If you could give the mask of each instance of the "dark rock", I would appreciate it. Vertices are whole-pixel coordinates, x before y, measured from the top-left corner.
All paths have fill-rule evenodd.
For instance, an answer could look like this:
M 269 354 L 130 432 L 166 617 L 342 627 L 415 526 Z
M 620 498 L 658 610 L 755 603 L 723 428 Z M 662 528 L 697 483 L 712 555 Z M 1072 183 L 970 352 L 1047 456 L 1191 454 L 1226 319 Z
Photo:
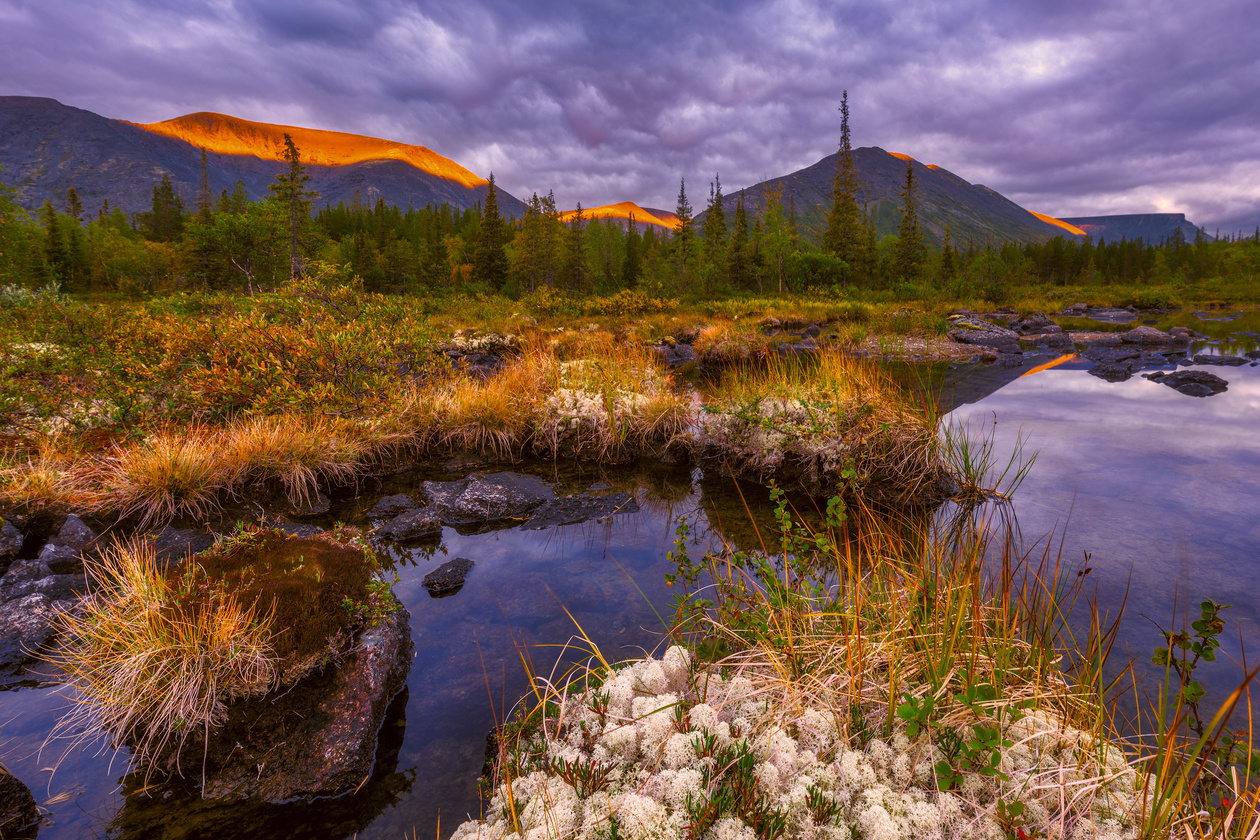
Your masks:
M 1174 338 L 1169 334 L 1150 326 L 1142 325 L 1121 334 L 1122 342 L 1136 344 L 1168 344 Z
M 464 558 L 456 558 L 441 565 L 435 570 L 424 577 L 423 584 L 434 598 L 445 597 L 457 593 L 462 587 L 468 574 L 474 566 L 474 561 Z
M 45 593 L 35 592 L 0 604 L 0 684 L 12 676 L 41 649 L 48 645 L 56 635 L 55 610 L 53 600 Z
M 1019 333 L 975 316 L 951 316 L 949 337 L 958 343 L 991 347 L 1002 353 L 1018 354 L 1022 352 L 1018 339 Z
M 13 562 L 5 574 L 0 580 L 0 602 L 11 599 L 18 596 L 9 593 L 14 590 L 17 586 L 52 576 L 52 571 L 46 562 L 37 558 L 29 558 Z
M 1075 344 L 1071 336 L 1065 333 L 1050 333 L 1028 336 L 1020 339 L 1021 343 L 1040 349 L 1069 351 L 1075 348 Z
M 47 565 L 53 574 L 74 574 L 83 570 L 81 551 L 72 547 L 48 543 L 39 552 L 38 559 Z
M 1220 355 L 1199 353 L 1193 356 L 1193 363 L 1203 365 L 1228 366 L 1241 366 L 1248 363 L 1248 359 L 1242 357 L 1231 355 Z
M 1088 371 L 1089 374 L 1109 382 L 1119 382 L 1128 380 L 1133 372 L 1128 364 L 1123 362 L 1099 362 L 1091 367 Z
M 1053 333 L 1061 333 L 1062 329 L 1044 313 L 1037 312 L 1024 315 L 1012 322 L 1008 327 L 1022 335 L 1041 335 Z
M 214 534 L 194 529 L 178 529 L 169 525 L 152 537 L 155 556 L 159 563 L 165 566 L 183 561 L 190 556 L 206 551 L 215 543 Z
M 998 367 L 1011 369 L 1021 367 L 1025 361 L 1022 355 L 1016 355 L 1005 353 L 1000 353 L 993 363 Z
M 398 494 L 384 497 L 378 500 L 374 506 L 368 511 L 368 518 L 377 520 L 391 519 L 405 512 L 418 509 L 419 505 L 410 495 Z
M 377 528 L 375 532 L 378 538 L 402 543 L 417 541 L 435 535 L 441 535 L 442 522 L 430 509 L 417 508 L 400 514 Z
M 811 337 L 803 340 L 792 345 L 793 349 L 798 353 L 810 353 L 819 351 L 819 344 Z
M 0 764 L 0 838 L 19 840 L 36 836 L 41 817 L 36 801 L 28 788 Z
M 580 495 L 557 498 L 548 501 L 534 511 L 528 522 L 521 526 L 524 530 L 539 530 L 564 525 L 576 524 L 593 518 L 622 513 L 634 513 L 640 510 L 633 496 L 628 493 L 618 492 L 597 496 Z
M 1260 360 L 1260 350 L 1255 350 L 1253 351 L 1249 351 L 1245 354 L 1246 358 L 1253 360 Z
M 1092 343 L 1085 346 L 1080 355 L 1096 362 L 1110 362 L 1115 363 L 1140 358 L 1142 352 L 1136 347 L 1112 346 L 1096 343 Z
M 822 332 L 821 327 L 816 324 L 811 324 L 805 327 L 804 332 L 805 335 L 811 338 L 817 338 Z
M 0 532 L 0 575 L 4 574 L 10 564 L 20 551 L 24 541 L 24 537 L 20 530 L 9 521 L 4 520 Z
M 331 509 L 331 500 L 322 492 L 318 492 L 312 497 L 306 497 L 293 506 L 290 511 L 291 515 L 304 518 L 323 515 Z
M 1136 320 L 1136 311 L 1131 308 L 1089 307 L 1084 316 L 1094 320 L 1115 324 L 1126 324 Z
M 308 523 L 297 523 L 282 517 L 276 517 L 269 520 L 265 520 L 263 524 L 267 527 L 290 536 L 305 538 L 313 537 L 326 532 L 324 528 Z
M 547 483 L 536 477 L 510 472 L 475 474 L 465 479 L 452 482 L 425 481 L 422 490 L 430 507 L 444 524 L 466 524 L 488 522 L 505 519 L 523 519 L 536 508 L 555 496 Z
M 70 514 L 54 537 L 49 541 L 57 545 L 69 547 L 81 552 L 88 547 L 90 543 L 96 539 L 97 534 L 75 514 Z
M 696 361 L 699 358 L 691 344 L 674 342 L 668 343 L 651 347 L 653 351 L 668 367 L 676 367 Z
M 1089 306 L 1084 303 L 1075 303 L 1065 308 L 1064 313 L 1077 317 L 1081 316 L 1089 310 Z
M 278 804 L 297 797 L 335 795 L 357 788 L 372 771 L 381 721 L 392 698 L 404 687 L 413 651 L 407 611 L 395 602 L 396 609 L 376 626 L 366 627 L 350 654 L 336 666 L 276 694 L 230 705 L 226 727 L 211 735 L 203 796 L 213 799 L 251 797 Z M 203 742 L 190 739 L 184 767 L 200 769 Z
M 1227 391 L 1228 382 L 1207 371 L 1187 370 L 1169 374 L 1162 372 L 1158 372 L 1148 375 L 1148 379 L 1167 385 L 1184 394 L 1196 397 L 1206 397 Z

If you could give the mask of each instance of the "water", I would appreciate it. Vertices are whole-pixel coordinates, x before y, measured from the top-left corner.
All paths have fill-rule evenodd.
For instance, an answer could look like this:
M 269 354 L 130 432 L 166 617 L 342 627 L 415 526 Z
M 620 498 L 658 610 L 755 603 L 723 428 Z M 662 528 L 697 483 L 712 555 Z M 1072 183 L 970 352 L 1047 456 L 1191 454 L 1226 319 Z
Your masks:
M 476 781 L 484 762 L 485 734 L 527 690 L 522 655 L 536 672 L 548 674 L 566 642 L 565 662 L 581 661 L 591 641 L 610 659 L 636 655 L 660 645 L 672 594 L 664 585 L 677 519 L 689 517 L 697 550 L 716 545 L 721 538 L 752 548 L 758 535 L 747 523 L 745 501 L 764 527 L 769 521 L 765 489 L 743 484 L 688 469 L 648 468 L 603 470 L 542 465 L 528 467 L 570 493 L 594 486 L 634 491 L 643 511 L 546 531 L 503 530 L 471 535 L 445 528 L 440 549 L 395 552 L 396 592 L 410 612 L 416 652 L 406 690 L 386 717 L 375 776 L 354 796 L 261 809 L 200 802 L 176 791 L 161 799 L 139 795 L 136 781 L 124 779 L 125 756 L 89 750 L 74 751 L 49 771 L 60 750 L 38 749 L 64 703 L 51 686 L 0 692 L 0 755 L 52 814 L 40 838 L 131 837 L 435 837 L 448 835 L 479 803 Z M 1012 450 L 1021 435 L 1038 459 L 1013 504 L 1026 549 L 1037 552 L 1048 544 L 1070 561 L 1088 561 L 1102 607 L 1113 612 L 1128 598 L 1118 647 L 1142 660 L 1160 640 L 1158 628 L 1173 621 L 1173 607 L 1209 597 L 1232 605 L 1221 664 L 1206 675 L 1216 697 L 1231 688 L 1243 647 L 1256 651 L 1260 556 L 1260 449 L 1255 436 L 1260 413 L 1260 367 L 1210 368 L 1229 382 L 1227 393 L 1200 400 L 1139 377 L 1113 384 L 1090 376 L 1079 359 L 1025 376 L 1038 359 L 1020 370 L 966 367 L 948 372 L 942 397 L 953 409 L 948 419 L 991 430 L 999 452 Z M 339 502 L 329 517 L 359 523 L 380 494 L 414 491 L 421 479 L 463 474 L 437 469 L 396 478 Z M 477 563 L 462 590 L 450 598 L 432 598 L 420 583 L 427 572 L 454 556 Z M 1256 328 L 1237 322 L 1192 322 L 1234 353 L 1256 347 L 1249 337 L 1229 334 Z

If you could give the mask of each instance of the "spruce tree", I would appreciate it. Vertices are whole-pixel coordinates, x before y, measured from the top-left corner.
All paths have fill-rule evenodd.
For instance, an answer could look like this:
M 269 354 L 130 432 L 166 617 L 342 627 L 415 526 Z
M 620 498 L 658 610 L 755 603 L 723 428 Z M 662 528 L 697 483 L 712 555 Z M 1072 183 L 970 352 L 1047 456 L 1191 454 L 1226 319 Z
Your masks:
M 845 262 L 850 267 L 845 280 L 853 278 L 862 256 L 864 232 L 862 228 L 862 215 L 857 203 L 858 181 L 852 153 L 846 89 L 843 94 L 840 111 L 842 115 L 841 141 L 837 159 L 837 171 L 833 182 L 832 205 L 828 217 L 828 226 L 823 238 L 823 248 L 825 252 Z
M 917 217 L 917 203 L 913 160 L 907 161 L 906 177 L 901 196 L 903 200 L 903 213 L 899 228 L 894 268 L 895 279 L 911 284 L 919 274 L 923 259 L 925 248 Z
M 680 182 L 680 191 L 676 207 L 677 223 L 676 221 L 672 245 L 675 265 L 678 277 L 681 282 L 687 282 L 690 278 L 695 263 L 695 235 L 692 208 L 685 193 L 685 177 Z
M 169 174 L 163 174 L 162 181 L 153 188 L 151 209 L 149 213 L 141 214 L 141 224 L 150 240 L 160 242 L 174 242 L 182 236 L 184 224 L 183 212 L 184 206 L 181 198 L 174 190 Z
M 197 215 L 202 224 L 208 224 L 212 221 L 213 203 L 214 198 L 209 183 L 208 158 L 206 150 L 202 147 L 200 155 L 200 172 L 199 189 L 196 204 Z
M 753 283 L 748 223 L 743 190 L 741 190 L 736 203 L 734 227 L 730 242 L 728 270 L 730 281 L 736 289 L 746 290 L 751 288 Z
M 72 186 L 67 189 L 66 204 L 66 214 L 80 223 L 83 221 L 83 206 L 75 188 Z
M 279 173 L 269 188 L 273 198 L 286 212 L 290 228 L 290 280 L 295 279 L 301 272 L 304 261 L 300 253 L 302 227 L 309 223 L 311 202 L 319 194 L 305 188 L 310 177 L 300 159 L 300 153 L 289 134 L 285 133 L 283 137 L 285 146 L 284 159 L 289 165 L 288 171 Z
M 571 290 L 582 292 L 587 291 L 589 286 L 589 272 L 586 259 L 586 250 L 584 237 L 585 219 L 582 206 L 579 202 L 569 224 L 563 271 L 565 286 Z
M 951 228 L 947 223 L 941 253 L 941 264 L 940 279 L 943 284 L 951 283 L 957 277 L 957 268 L 955 258 L 955 252 L 952 243 Z
M 628 221 L 625 242 L 625 254 L 622 267 L 621 285 L 625 288 L 634 288 L 638 283 L 641 270 L 641 240 L 633 212 L 631 213 Z
M 724 270 L 727 231 L 720 178 L 719 174 L 710 185 L 710 194 L 703 226 L 704 241 L 703 245 L 704 263 L 704 273 L 707 278 Z

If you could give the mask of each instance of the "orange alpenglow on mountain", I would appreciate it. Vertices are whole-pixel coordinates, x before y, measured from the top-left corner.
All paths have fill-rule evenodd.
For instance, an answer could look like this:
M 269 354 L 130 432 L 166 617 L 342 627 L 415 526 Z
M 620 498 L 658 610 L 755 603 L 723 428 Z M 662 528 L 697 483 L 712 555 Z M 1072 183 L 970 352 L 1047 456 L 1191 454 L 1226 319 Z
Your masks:
M 399 160 L 431 174 L 453 181 L 470 188 L 486 185 L 487 181 L 456 163 L 424 147 L 354 134 L 255 122 L 217 113 L 200 112 L 157 123 L 135 125 L 149 132 L 181 140 L 214 153 L 230 155 L 251 155 L 265 160 L 284 161 L 284 134 L 289 134 L 300 152 L 303 162 L 314 165 L 337 166 L 376 160 Z
M 623 220 L 627 220 L 633 215 L 636 224 L 647 224 L 659 226 L 672 230 L 677 225 L 677 217 L 672 214 L 656 215 L 631 202 L 620 203 L 590 208 L 583 208 L 583 214 L 586 220 L 608 218 Z M 569 222 L 576 214 L 576 210 L 561 212 L 560 221 Z
M 1042 221 L 1061 228 L 1070 233 L 1076 235 L 1086 235 L 1086 231 L 1076 226 L 1053 217 L 1033 211 L 1029 211 L 1033 216 Z

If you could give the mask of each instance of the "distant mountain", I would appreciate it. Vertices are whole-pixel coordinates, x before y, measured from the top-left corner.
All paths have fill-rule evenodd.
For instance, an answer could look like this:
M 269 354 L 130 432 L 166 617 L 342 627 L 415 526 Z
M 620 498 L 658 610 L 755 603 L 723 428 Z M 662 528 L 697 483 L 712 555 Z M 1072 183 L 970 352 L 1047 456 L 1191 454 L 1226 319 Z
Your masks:
M 632 216 L 638 226 L 651 225 L 666 231 L 672 231 L 677 221 L 677 216 L 670 212 L 644 208 L 632 202 L 621 202 L 621 203 L 590 208 L 583 208 L 583 215 L 587 220 L 598 219 L 612 219 L 620 223 L 624 229 Z M 576 209 L 559 214 L 561 221 L 568 222 L 576 215 Z
M 145 125 L 110 119 L 45 98 L 0 96 L 0 180 L 16 189 L 21 204 L 34 211 L 48 198 L 61 208 L 68 188 L 74 186 L 87 211 L 94 213 L 105 200 L 131 214 L 151 208 L 152 188 L 166 174 L 189 207 L 199 190 L 201 148 L 207 150 L 210 187 L 216 195 L 241 180 L 252 199 L 265 197 L 276 174 L 288 166 L 283 161 L 283 133 L 291 134 L 311 177 L 308 186 L 321 194 L 315 205 L 352 201 L 357 193 L 363 202 L 374 203 L 379 198 L 401 207 L 446 203 L 462 209 L 485 200 L 487 182 L 467 169 L 424 147 L 350 134 L 254 122 L 219 114 L 197 113 L 164 122 Z M 520 216 L 525 206 L 500 189 L 499 208 L 507 216 Z
M 1061 221 L 1077 227 L 1092 237 L 1095 243 L 1104 239 L 1110 243 L 1125 239 L 1131 241 L 1140 239 L 1149 245 L 1157 245 L 1167 241 L 1179 227 L 1188 242 L 1193 242 L 1199 232 L 1199 228 L 1187 220 L 1184 214 L 1169 214 L 1134 214 L 1062 218 Z
M 927 240 L 938 246 L 943 240 L 947 223 L 955 246 L 964 247 L 970 241 L 978 245 L 1006 241 L 1039 242 L 1067 233 L 1063 227 L 1035 215 L 987 187 L 972 184 L 941 167 L 914 162 L 918 218 Z M 794 202 L 800 231 L 817 239 L 821 237 L 832 202 L 832 186 L 839 158 L 835 153 L 802 170 L 745 188 L 745 203 L 750 213 L 763 205 L 768 195 L 777 193 L 785 207 Z M 878 235 L 895 234 L 901 221 L 902 193 L 909 156 L 889 152 L 877 147 L 864 147 L 852 150 L 859 183 L 858 205 L 865 204 L 876 223 Z M 738 198 L 738 191 L 725 194 L 723 204 L 729 222 Z

